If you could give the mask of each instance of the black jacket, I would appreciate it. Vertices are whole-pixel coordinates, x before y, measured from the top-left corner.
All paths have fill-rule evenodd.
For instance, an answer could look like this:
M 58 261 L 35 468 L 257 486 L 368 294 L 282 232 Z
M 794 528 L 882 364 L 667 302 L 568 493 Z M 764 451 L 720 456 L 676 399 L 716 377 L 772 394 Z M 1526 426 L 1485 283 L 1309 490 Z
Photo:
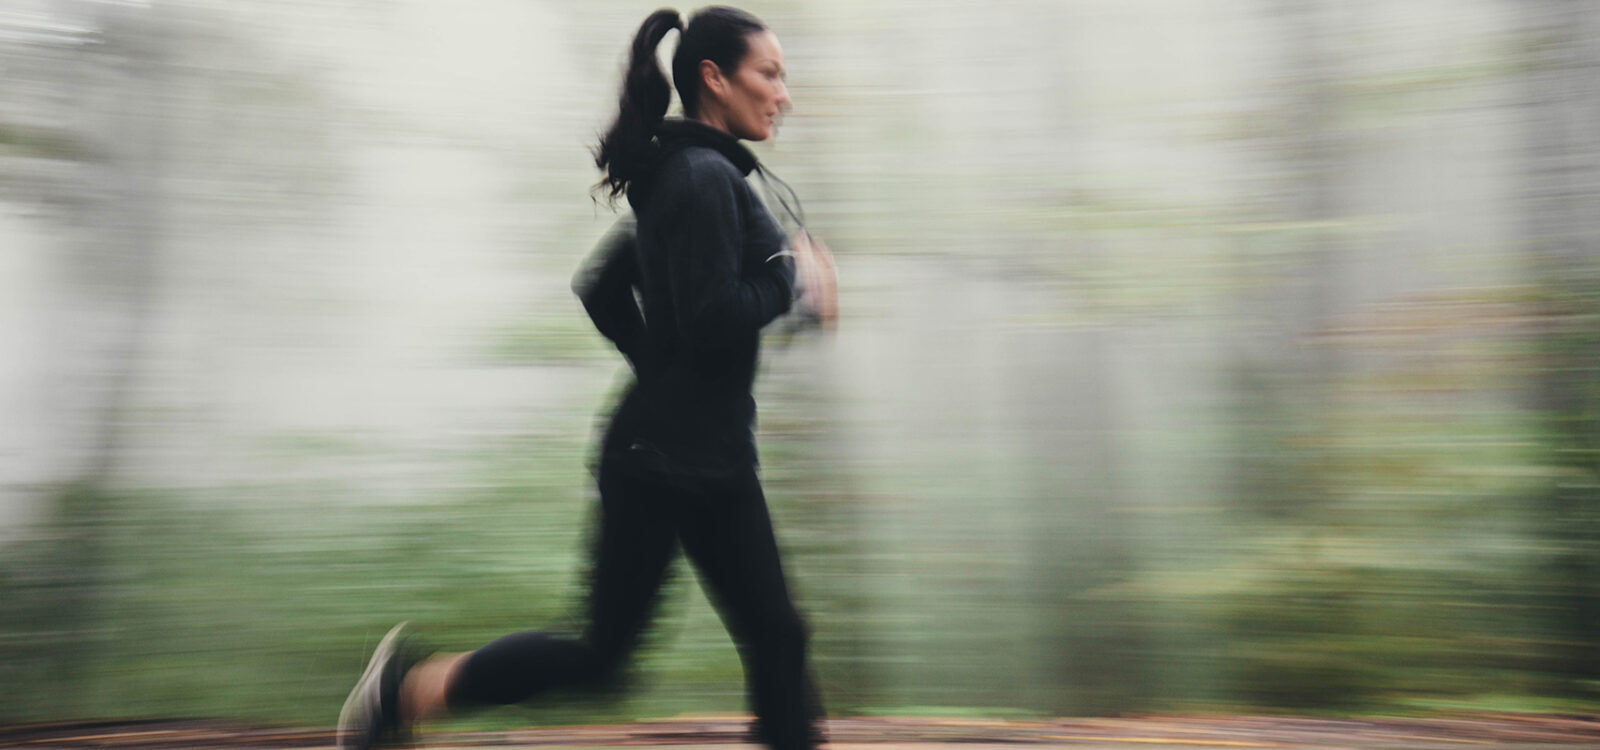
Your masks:
M 757 460 L 753 436 L 755 405 L 751 392 L 758 358 L 761 328 L 788 310 L 794 297 L 794 268 L 783 231 L 745 178 L 757 165 L 756 158 L 732 136 L 691 120 L 666 120 L 658 132 L 656 157 L 646 176 L 634 182 L 627 194 L 637 222 L 622 221 L 605 236 L 572 284 L 598 330 L 615 344 L 633 366 L 635 379 L 613 417 L 603 450 L 643 456 L 657 471 L 687 475 L 724 475 L 750 468 Z

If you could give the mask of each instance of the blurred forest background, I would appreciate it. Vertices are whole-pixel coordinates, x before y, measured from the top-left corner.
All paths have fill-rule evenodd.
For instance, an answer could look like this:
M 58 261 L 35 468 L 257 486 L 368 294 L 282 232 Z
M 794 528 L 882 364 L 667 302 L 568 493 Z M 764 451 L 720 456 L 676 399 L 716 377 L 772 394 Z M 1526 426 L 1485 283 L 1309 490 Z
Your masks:
M 1445 709 L 1595 711 L 1600 684 L 1600 5 L 1580 0 L 752 0 L 784 42 L 795 108 L 776 142 L 754 150 L 795 188 L 839 258 L 844 315 L 837 333 L 769 337 L 760 389 L 765 476 L 790 574 L 812 625 L 816 666 L 831 712 L 1028 716 L 1170 711 L 1406 712 Z M 590 199 L 590 142 L 614 112 L 624 50 L 652 3 L 518 0 L 2 0 L 0 26 L 0 721 L 126 716 L 226 716 L 329 725 L 379 634 L 408 617 L 439 647 L 468 649 L 509 630 L 573 623 L 581 598 L 595 426 L 624 373 L 567 290 L 568 276 L 614 217 Z M 601 703 L 568 696 L 473 721 L 562 723 L 743 710 L 738 659 L 686 566 L 668 593 L 629 692 Z

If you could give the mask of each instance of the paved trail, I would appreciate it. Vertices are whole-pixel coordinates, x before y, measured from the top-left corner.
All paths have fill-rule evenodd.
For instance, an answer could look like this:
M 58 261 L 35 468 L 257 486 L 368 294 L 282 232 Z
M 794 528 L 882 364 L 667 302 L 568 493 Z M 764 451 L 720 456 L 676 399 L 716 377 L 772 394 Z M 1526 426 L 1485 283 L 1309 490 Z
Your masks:
M 1447 718 L 1415 719 L 1322 719 L 1271 717 L 1153 717 L 1035 721 L 899 718 L 839 719 L 830 722 L 831 750 L 1012 750 L 1033 748 L 1098 748 L 1163 747 L 1186 748 L 1376 748 L 1406 750 L 1476 746 L 1503 748 L 1574 747 L 1600 748 L 1600 716 L 1468 715 Z M 86 722 L 0 727 L 0 747 L 75 748 L 123 748 L 131 750 L 198 750 L 204 748 L 330 748 L 334 742 L 331 731 L 270 728 L 218 721 L 150 721 L 142 722 Z M 626 748 L 667 745 L 679 750 L 749 748 L 743 719 L 716 717 L 648 721 L 622 725 L 542 728 L 500 732 L 432 733 L 424 737 L 425 748 L 587 748 Z

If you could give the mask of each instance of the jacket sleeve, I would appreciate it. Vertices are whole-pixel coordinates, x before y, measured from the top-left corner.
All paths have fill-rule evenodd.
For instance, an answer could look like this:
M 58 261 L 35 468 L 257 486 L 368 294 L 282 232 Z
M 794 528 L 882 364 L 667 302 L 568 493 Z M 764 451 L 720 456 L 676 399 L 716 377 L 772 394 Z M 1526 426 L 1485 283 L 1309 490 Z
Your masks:
M 744 224 L 752 207 L 746 205 L 743 180 L 730 171 L 704 168 L 693 171 L 678 212 L 678 228 L 686 240 L 668 260 L 677 328 L 689 345 L 701 349 L 721 347 L 741 341 L 789 309 L 793 299 L 794 268 L 792 257 L 786 253 L 745 261 Z
M 636 358 L 641 351 L 645 328 L 643 318 L 634 295 L 634 288 L 638 281 L 635 224 L 631 216 L 619 220 L 603 237 L 585 260 L 572 280 L 572 288 L 598 331 L 608 339 L 637 367 Z

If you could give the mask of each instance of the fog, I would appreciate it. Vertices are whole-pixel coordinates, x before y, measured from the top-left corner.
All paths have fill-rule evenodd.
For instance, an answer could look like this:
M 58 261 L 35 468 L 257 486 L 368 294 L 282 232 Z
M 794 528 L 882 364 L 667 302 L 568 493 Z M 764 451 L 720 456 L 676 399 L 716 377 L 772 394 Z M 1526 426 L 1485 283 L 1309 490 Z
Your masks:
M 782 39 L 794 106 L 775 140 L 751 148 L 794 188 L 839 261 L 842 315 L 836 332 L 778 330 L 767 337 L 758 389 L 764 478 L 831 712 L 1074 715 L 1163 710 L 1593 709 L 1600 677 L 1596 339 L 1600 289 L 1598 13 L 1580 4 L 1453 1 L 792 2 L 748 4 Z M 509 630 L 569 622 L 580 610 L 593 440 L 626 371 L 571 297 L 568 279 L 616 214 L 593 196 L 592 142 L 614 114 L 624 52 L 651 5 L 620 2 L 8 2 L 0 8 L 0 574 L 2 719 L 216 714 L 314 722 L 332 715 L 372 641 L 397 619 L 412 618 L 443 647 L 470 648 Z M 547 723 L 742 710 L 737 656 L 696 586 L 677 584 L 638 662 L 638 685 L 618 704 L 560 700 L 514 715 Z

